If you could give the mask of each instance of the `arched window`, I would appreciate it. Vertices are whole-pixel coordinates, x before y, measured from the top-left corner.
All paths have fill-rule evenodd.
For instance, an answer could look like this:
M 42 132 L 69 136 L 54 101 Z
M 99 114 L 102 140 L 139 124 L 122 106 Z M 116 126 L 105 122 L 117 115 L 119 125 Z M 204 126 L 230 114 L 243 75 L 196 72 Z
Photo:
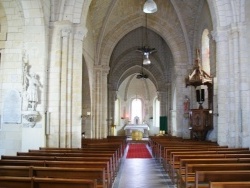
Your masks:
M 160 101 L 156 98 L 154 101 L 154 125 L 157 127 L 161 126 L 160 125 Z
M 133 98 L 132 103 L 131 108 L 132 106 L 131 113 L 131 120 L 134 124 L 134 118 L 137 117 L 138 117 L 139 121 L 138 120 L 138 124 L 141 124 L 142 122 L 142 103 L 141 99 L 136 99 L 138 98 L 134 99 Z
M 210 75 L 210 50 L 209 41 L 210 43 L 209 38 L 209 31 L 208 29 L 204 29 L 203 33 L 202 34 L 202 47 L 201 51 L 202 50 L 201 54 L 202 62 L 202 68 L 206 73 Z M 203 105 L 206 107 L 208 107 L 208 93 L 207 86 L 202 87 L 205 89 L 205 103 Z
M 202 67 L 204 71 L 210 75 L 210 55 L 209 40 L 209 33 L 208 29 L 206 29 L 203 31 L 202 38 L 202 55 L 201 53 L 202 57 Z

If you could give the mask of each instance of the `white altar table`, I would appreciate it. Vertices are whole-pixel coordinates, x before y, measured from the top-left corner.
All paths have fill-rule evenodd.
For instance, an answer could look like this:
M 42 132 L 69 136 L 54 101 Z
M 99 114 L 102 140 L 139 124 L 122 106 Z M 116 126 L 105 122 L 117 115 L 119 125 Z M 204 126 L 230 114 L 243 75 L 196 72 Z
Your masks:
M 150 130 L 148 125 L 146 124 L 128 124 L 124 127 L 125 133 L 126 131 L 126 136 L 131 136 L 133 130 L 141 131 L 143 133 L 143 137 L 148 137 L 149 134 L 148 133 L 149 129 Z

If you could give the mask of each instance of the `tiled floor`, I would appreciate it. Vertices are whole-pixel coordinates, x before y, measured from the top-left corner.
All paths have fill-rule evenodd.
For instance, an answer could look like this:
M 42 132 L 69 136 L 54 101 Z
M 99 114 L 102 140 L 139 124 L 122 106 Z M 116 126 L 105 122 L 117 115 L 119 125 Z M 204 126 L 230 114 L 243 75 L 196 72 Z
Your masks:
M 118 173 L 113 185 L 113 188 L 167 188 L 173 188 L 177 187 L 172 184 L 170 179 L 160 164 L 154 158 L 150 159 L 126 159 L 126 152 L 122 160 L 119 172 Z

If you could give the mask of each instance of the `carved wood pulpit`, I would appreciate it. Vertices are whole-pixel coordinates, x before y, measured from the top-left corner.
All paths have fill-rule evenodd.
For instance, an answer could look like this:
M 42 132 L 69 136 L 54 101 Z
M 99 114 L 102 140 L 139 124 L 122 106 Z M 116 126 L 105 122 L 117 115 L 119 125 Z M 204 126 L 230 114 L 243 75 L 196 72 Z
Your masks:
M 213 129 L 213 118 L 211 113 L 209 113 L 210 109 L 213 109 L 212 108 L 213 100 L 212 77 L 203 70 L 202 70 L 200 57 L 199 56 L 199 50 L 197 50 L 197 58 L 196 58 L 194 67 L 192 73 L 185 78 L 186 86 L 193 86 L 195 87 L 203 85 L 207 85 L 208 91 L 208 107 L 209 109 L 203 109 L 202 105 L 201 103 L 199 109 L 191 109 L 190 112 L 190 135 L 191 139 L 201 140 L 205 140 L 206 138 L 207 132 L 212 129 Z
M 200 140 L 205 140 L 206 138 L 207 132 L 212 129 L 213 129 L 212 118 L 212 114 L 208 112 L 210 111 L 207 109 L 191 109 L 190 116 L 190 124 L 192 129 L 191 130 L 191 139 Z

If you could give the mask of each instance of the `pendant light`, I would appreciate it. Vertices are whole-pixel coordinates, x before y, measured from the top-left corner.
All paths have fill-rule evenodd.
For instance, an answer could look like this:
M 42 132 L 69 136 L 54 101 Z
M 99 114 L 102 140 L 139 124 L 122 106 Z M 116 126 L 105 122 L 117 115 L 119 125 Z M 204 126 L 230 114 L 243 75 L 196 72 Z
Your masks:
M 141 73 L 136 76 L 137 79 L 147 79 L 148 77 L 148 75 L 144 74 L 143 69 L 143 63 L 141 66 Z
M 155 2 L 153 1 L 155 0 L 146 0 L 146 1 L 143 7 L 143 12 L 146 13 L 155 13 L 157 10 L 157 6 Z
M 142 47 L 137 49 L 137 51 L 143 54 L 143 65 L 150 65 L 151 63 L 151 59 L 150 61 L 149 55 L 157 51 L 155 48 L 150 48 L 148 44 L 148 35 L 147 20 L 147 14 L 145 14 L 146 19 L 145 32 L 145 44 L 142 45 Z

